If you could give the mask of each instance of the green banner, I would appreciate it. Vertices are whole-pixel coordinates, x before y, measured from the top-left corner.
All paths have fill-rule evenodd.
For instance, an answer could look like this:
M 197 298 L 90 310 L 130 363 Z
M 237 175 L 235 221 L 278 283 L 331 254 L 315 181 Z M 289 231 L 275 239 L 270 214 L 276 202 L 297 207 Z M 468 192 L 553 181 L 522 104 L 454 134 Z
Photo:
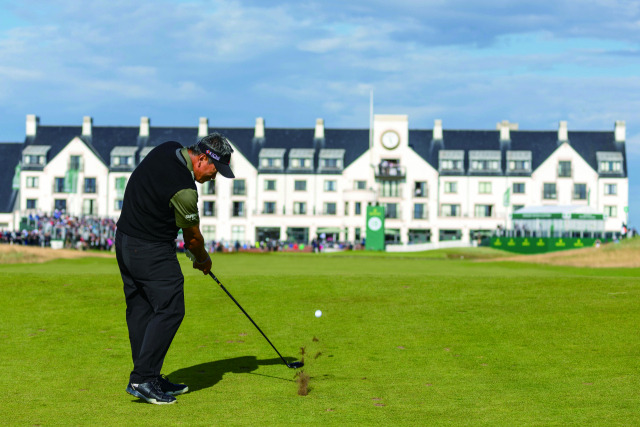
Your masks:
M 384 207 L 378 206 L 367 206 L 366 227 L 366 234 L 365 249 L 370 250 L 385 251 L 385 222 Z
M 73 169 L 69 169 L 65 175 L 64 184 L 64 193 L 77 193 L 78 171 Z
M 15 190 L 19 190 L 20 188 L 20 181 L 21 167 L 21 163 L 18 163 L 16 166 L 14 171 L 14 175 L 12 183 L 12 189 Z
M 551 238 L 529 237 L 491 237 L 491 247 L 517 253 L 528 254 L 542 253 L 572 249 L 576 249 L 595 246 L 598 239 L 590 238 Z

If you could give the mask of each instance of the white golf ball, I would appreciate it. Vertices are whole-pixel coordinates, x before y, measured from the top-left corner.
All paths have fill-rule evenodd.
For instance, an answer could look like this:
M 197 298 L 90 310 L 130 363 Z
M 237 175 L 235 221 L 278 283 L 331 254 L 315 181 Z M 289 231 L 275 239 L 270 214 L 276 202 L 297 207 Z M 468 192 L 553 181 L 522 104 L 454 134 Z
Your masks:
M 321 317 L 322 313 L 322 311 L 320 310 L 316 310 L 315 313 L 315 317 L 317 317 L 317 318 Z

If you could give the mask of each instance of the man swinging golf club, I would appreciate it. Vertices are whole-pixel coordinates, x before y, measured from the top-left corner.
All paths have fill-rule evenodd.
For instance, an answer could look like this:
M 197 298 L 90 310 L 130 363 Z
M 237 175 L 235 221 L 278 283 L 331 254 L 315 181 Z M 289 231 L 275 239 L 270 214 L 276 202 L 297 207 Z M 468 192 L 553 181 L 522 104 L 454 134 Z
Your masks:
M 193 268 L 200 270 L 206 275 L 210 272 L 212 264 L 199 228 L 198 197 L 195 182 L 203 183 L 215 179 L 218 172 L 226 178 L 235 178 L 229 164 L 233 150 L 227 138 L 216 133 L 203 137 L 197 144 L 186 148 L 174 141 L 163 143 L 152 150 L 132 173 L 125 191 L 121 215 L 117 223 L 116 244 L 116 255 L 123 282 L 126 302 L 126 316 L 133 361 L 133 368 L 126 391 L 130 394 L 154 404 L 175 404 L 175 396 L 189 391 L 187 385 L 172 383 L 160 373 L 165 356 L 185 314 L 183 285 L 184 279 L 176 255 L 175 242 L 179 229 L 182 229 L 186 247 L 194 256 Z

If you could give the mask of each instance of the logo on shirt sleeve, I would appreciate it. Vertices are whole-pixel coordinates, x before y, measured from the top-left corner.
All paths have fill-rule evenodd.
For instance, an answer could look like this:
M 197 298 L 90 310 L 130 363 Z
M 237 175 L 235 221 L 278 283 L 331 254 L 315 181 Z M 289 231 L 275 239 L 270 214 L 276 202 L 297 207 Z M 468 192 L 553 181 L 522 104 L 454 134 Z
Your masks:
M 194 214 L 189 214 L 185 215 L 185 219 L 189 221 L 194 221 L 198 220 L 198 214 L 196 213 L 192 213 Z

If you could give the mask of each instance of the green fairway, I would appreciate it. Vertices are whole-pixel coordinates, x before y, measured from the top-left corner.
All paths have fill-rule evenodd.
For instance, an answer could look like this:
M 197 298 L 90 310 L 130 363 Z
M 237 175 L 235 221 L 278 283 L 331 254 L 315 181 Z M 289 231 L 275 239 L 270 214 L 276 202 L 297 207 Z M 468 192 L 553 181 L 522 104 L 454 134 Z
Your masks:
M 180 257 L 185 277 L 186 316 L 165 361 L 164 372 L 174 382 L 186 382 L 191 389 L 172 406 L 149 405 L 125 393 L 131 365 L 122 286 L 115 258 L 89 258 L 34 264 L 0 265 L 0 361 L 2 390 L 7 391 L 0 405 L 0 421 L 12 425 L 527 425 L 639 425 L 640 269 L 580 269 L 499 262 L 499 254 L 485 252 L 484 257 L 496 257 L 496 261 L 477 263 L 469 260 L 482 252 L 467 250 L 416 254 L 216 254 L 213 258 L 213 271 L 284 356 L 297 361 L 304 346 L 305 373 L 310 376 L 308 396 L 299 396 L 293 370 L 287 368 L 261 335 L 211 278 L 191 269 L 185 257 Z M 322 310 L 322 318 L 313 316 L 316 309 Z

